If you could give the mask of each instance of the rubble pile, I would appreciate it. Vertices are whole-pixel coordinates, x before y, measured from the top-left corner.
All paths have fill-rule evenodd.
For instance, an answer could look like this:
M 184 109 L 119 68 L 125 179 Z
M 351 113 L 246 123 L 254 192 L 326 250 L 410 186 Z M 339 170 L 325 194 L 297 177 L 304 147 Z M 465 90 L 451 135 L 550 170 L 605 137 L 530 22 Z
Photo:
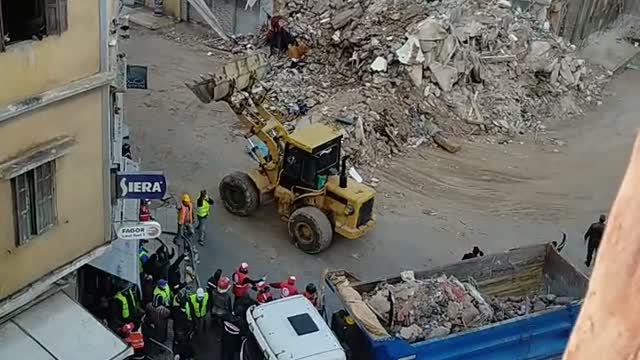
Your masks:
M 565 305 L 571 302 L 572 298 L 560 297 L 550 294 L 542 295 L 499 297 L 488 300 L 479 292 L 472 281 L 463 283 L 453 276 L 443 276 L 416 281 L 412 271 L 402 273 L 402 282 L 395 284 L 381 284 L 374 290 L 362 296 L 365 302 L 390 332 L 411 342 L 443 336 L 492 323 L 544 310 L 554 306 Z
M 446 132 L 459 137 L 482 133 L 515 135 L 544 130 L 543 120 L 562 118 L 579 112 L 588 103 L 597 103 L 602 85 L 609 77 L 574 56 L 575 47 L 552 35 L 546 16 L 551 0 L 532 0 L 527 9 L 521 9 L 507 0 L 470 1 L 464 0 L 335 0 L 329 1 L 289 0 L 284 15 L 292 31 L 311 45 L 312 51 L 302 67 L 283 60 L 275 64 L 274 77 L 267 83 L 272 90 L 271 99 L 277 109 L 291 114 L 303 103 L 312 110 L 308 116 L 314 121 L 335 121 L 343 126 L 347 138 L 345 151 L 361 163 L 375 164 L 407 148 L 429 142 L 434 133 Z

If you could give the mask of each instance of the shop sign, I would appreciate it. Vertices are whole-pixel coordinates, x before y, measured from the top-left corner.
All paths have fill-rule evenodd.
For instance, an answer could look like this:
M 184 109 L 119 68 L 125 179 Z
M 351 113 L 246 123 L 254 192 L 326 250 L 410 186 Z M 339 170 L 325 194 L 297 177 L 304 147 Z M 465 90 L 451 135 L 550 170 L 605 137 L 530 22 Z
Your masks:
M 161 226 L 158 222 L 152 221 L 143 222 L 132 224 L 128 224 L 118 227 L 116 232 L 118 238 L 125 240 L 132 240 L 151 239 L 159 237 L 162 232 Z

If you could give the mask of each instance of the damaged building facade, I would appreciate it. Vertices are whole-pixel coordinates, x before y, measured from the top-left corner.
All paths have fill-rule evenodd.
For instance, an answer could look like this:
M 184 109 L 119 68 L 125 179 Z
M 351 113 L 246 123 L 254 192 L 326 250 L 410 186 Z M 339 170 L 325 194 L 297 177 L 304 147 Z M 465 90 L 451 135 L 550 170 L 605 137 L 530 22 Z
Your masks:
M 115 60 L 115 55 L 109 50 L 112 22 L 118 2 L 110 0 L 91 1 L 77 0 L 1 0 L 0 5 L 0 167 L 0 334 L 0 358 L 63 359 L 82 357 L 96 359 L 125 359 L 133 351 L 78 304 L 74 275 L 78 269 L 109 250 L 112 241 L 110 173 L 111 153 L 110 124 L 113 114 L 112 100 Z M 78 345 L 77 338 L 86 340 Z

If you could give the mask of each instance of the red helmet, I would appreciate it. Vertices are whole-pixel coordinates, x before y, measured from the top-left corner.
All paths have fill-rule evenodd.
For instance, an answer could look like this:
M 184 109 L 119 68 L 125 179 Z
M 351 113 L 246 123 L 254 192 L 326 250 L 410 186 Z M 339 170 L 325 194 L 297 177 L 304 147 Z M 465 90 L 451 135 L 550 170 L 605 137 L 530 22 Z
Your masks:
M 293 285 L 295 285 L 296 279 L 296 277 L 294 276 L 290 276 L 288 279 L 288 284 Z
M 240 272 L 247 273 L 249 268 L 249 267 L 248 263 L 244 262 L 240 264 L 239 268 L 238 268 Z
M 221 277 L 218 282 L 217 284 L 217 288 L 220 293 L 225 293 L 229 290 L 230 286 L 230 279 L 227 277 Z

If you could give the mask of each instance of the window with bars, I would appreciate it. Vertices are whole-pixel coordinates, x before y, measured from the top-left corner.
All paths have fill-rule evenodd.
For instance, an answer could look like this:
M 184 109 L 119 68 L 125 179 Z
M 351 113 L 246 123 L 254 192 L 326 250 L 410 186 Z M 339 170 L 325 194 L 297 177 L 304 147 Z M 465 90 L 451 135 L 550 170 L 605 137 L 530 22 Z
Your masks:
M 55 161 L 50 161 L 34 169 L 20 175 L 11 180 L 14 200 L 17 233 L 16 236 L 16 246 L 22 246 L 33 238 L 45 232 L 56 224 L 57 218 L 56 214 L 55 193 Z
M 0 0 L 0 52 L 4 51 L 6 46 L 16 42 L 28 40 L 41 40 L 44 36 L 58 35 L 67 30 L 68 26 L 67 11 L 67 0 Z

